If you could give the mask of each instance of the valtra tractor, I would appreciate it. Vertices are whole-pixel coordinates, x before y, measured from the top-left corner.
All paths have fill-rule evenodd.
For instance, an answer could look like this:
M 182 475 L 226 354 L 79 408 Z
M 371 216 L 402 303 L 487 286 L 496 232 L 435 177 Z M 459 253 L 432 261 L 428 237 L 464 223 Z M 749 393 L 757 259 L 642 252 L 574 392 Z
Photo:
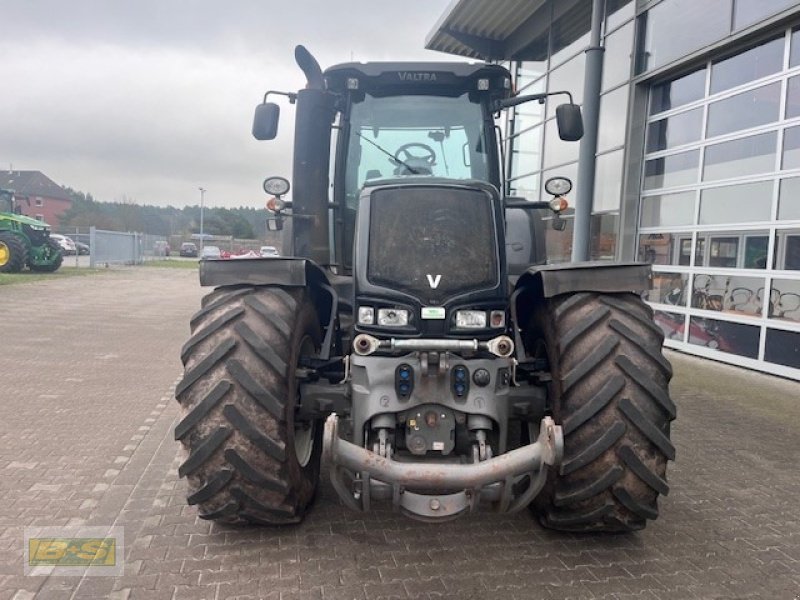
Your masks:
M 188 502 L 197 506 L 201 517 L 227 523 L 283 524 L 300 522 L 313 502 L 322 466 L 344 504 L 358 512 L 387 506 L 421 520 L 438 521 L 481 510 L 510 513 L 529 507 L 546 527 L 576 531 L 627 531 L 641 528 L 658 514 L 657 497 L 668 492 L 665 467 L 675 454 L 669 431 L 676 410 L 667 390 L 672 368 L 662 354 L 663 337 L 640 293 L 650 287 L 650 266 L 633 263 L 547 264 L 544 227 L 559 223 L 572 182 L 561 177 L 548 180 L 544 202 L 507 196 L 497 118 L 510 106 L 549 99 L 548 95 L 514 96 L 510 73 L 500 65 L 457 63 L 348 63 L 322 70 L 307 50 L 298 45 L 294 55 L 308 82 L 299 92 L 268 92 L 256 110 L 253 133 L 261 141 L 276 137 L 280 108 L 266 97 L 280 94 L 296 105 L 292 200 L 286 198 L 290 182 L 280 177 L 267 178 L 271 229 L 282 229 L 286 245 L 280 257 L 237 261 L 205 260 L 200 263 L 201 285 L 214 287 L 191 320 L 192 335 L 181 350 L 186 372 L 175 393 L 184 414 L 174 433 L 187 452 L 178 474 L 188 479 Z M 561 139 L 576 142 L 584 133 L 580 111 L 570 98 L 556 110 Z
M 0 189 L 0 273 L 18 273 L 28 266 L 32 271 L 53 272 L 59 269 L 63 261 L 63 257 L 59 245 L 50 238 L 50 227 L 46 223 L 21 214 L 21 208 L 17 205 L 13 191 Z

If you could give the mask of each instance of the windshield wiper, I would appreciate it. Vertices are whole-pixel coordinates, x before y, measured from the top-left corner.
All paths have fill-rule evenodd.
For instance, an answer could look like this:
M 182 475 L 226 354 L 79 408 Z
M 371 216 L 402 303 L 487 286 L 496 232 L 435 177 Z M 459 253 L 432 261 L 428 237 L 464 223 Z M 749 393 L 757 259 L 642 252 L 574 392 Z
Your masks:
M 405 167 L 413 174 L 421 174 L 416 169 L 412 167 L 407 163 L 403 161 L 394 155 L 387 151 L 375 142 L 367 138 L 356 131 L 355 133 L 358 137 L 367 142 L 371 144 L 391 158 L 395 163 L 400 163 Z

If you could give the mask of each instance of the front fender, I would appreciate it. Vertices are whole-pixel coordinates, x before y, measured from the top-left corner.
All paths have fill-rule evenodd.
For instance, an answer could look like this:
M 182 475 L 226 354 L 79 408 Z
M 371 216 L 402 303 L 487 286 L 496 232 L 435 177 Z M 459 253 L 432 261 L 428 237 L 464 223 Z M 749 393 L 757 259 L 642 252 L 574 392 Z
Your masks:
M 633 262 L 623 263 L 589 262 L 532 266 L 519 277 L 515 285 L 515 291 L 529 290 L 542 298 L 548 298 L 560 295 L 581 292 L 618 293 L 627 292 L 641 292 L 652 288 L 652 273 L 650 264 Z
M 225 287 L 250 285 L 257 286 L 300 287 L 307 289 L 312 296 L 320 323 L 325 335 L 320 352 L 320 358 L 327 359 L 337 342 L 336 320 L 339 308 L 339 295 L 323 269 L 313 261 L 304 258 L 288 257 L 221 259 L 202 259 L 199 265 L 199 274 L 201 286 Z

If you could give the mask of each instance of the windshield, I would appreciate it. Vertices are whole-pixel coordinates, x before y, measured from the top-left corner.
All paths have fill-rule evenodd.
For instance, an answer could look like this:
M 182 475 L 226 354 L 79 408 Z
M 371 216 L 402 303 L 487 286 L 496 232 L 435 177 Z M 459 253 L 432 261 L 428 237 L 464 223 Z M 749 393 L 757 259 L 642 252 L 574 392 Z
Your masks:
M 360 190 L 367 181 L 410 176 L 433 176 L 457 179 L 476 179 L 489 181 L 487 145 L 483 131 L 483 108 L 466 93 L 457 97 L 418 95 L 379 97 L 366 94 L 363 100 L 352 105 L 345 177 L 345 192 L 348 206 L 354 207 Z

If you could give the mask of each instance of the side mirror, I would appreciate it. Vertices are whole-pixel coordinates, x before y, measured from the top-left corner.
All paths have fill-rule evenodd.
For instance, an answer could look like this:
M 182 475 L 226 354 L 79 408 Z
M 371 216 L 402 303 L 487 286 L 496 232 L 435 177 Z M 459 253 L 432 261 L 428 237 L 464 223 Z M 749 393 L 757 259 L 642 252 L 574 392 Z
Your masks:
M 254 137 L 258 140 L 271 140 L 275 138 L 277 133 L 280 110 L 279 104 L 268 102 L 257 105 L 255 112 L 252 131 Z
M 556 118 L 560 138 L 565 141 L 578 141 L 583 137 L 584 131 L 580 107 L 575 104 L 568 103 L 559 105 L 556 109 Z
M 268 231 L 281 231 L 283 228 L 283 217 L 279 215 L 271 217 L 267 217 L 267 227 Z

